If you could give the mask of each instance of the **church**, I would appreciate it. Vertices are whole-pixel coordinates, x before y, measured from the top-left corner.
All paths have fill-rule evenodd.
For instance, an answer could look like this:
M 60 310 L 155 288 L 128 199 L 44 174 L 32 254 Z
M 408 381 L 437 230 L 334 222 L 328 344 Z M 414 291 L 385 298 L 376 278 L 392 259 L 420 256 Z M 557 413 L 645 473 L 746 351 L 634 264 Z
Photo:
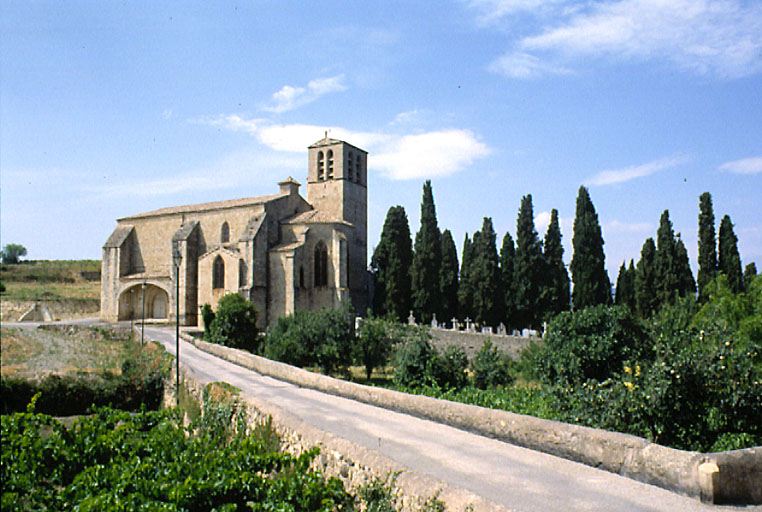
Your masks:
M 308 168 L 305 198 L 299 193 L 300 183 L 290 177 L 278 183 L 279 192 L 273 195 L 165 208 L 118 219 L 116 228 L 103 246 L 101 282 L 101 319 L 111 321 L 146 318 L 174 322 L 177 310 L 181 326 L 202 325 L 200 307 L 207 303 L 214 309 L 224 294 L 237 293 L 252 301 L 258 312 L 258 324 L 263 329 L 297 310 L 316 310 L 349 301 L 357 313 L 364 313 L 369 304 L 369 281 L 367 269 L 367 152 L 343 141 L 332 139 L 327 136 L 308 148 Z

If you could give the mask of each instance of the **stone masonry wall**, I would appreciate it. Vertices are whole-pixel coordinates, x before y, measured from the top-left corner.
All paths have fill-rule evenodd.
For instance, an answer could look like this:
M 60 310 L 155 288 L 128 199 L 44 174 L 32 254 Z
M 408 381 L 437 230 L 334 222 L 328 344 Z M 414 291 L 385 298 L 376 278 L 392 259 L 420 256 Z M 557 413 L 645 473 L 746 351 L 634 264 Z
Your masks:
M 477 496 L 470 492 L 408 469 L 377 451 L 371 450 L 318 429 L 271 403 L 240 393 L 237 402 L 245 408 L 249 427 L 269 420 L 281 442 L 281 448 L 284 452 L 297 455 L 316 446 L 320 448 L 320 453 L 313 462 L 313 468 L 322 472 L 327 478 L 338 477 L 350 494 L 357 495 L 359 489 L 375 480 L 389 481 L 397 475 L 393 486 L 397 510 L 401 512 L 420 512 L 430 500 L 435 499 L 443 503 L 446 510 L 456 512 L 508 512 L 506 508 Z M 182 385 L 201 405 L 204 388 L 210 383 L 181 367 Z M 173 372 L 170 383 L 165 384 L 164 407 L 174 407 L 176 383 Z

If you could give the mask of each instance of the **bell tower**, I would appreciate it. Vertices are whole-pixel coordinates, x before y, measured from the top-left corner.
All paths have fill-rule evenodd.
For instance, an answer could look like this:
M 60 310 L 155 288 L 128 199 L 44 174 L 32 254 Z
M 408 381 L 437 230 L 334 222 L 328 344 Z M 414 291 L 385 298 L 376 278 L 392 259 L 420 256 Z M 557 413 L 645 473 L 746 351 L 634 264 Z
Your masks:
M 306 199 L 315 209 L 325 213 L 331 217 L 349 222 L 364 234 L 367 230 L 367 152 L 343 141 L 328 138 L 327 133 L 325 138 L 309 146 L 309 167 L 306 191 Z
M 350 271 L 348 278 L 350 293 L 356 306 L 363 306 L 367 300 L 367 177 L 367 152 L 343 141 L 329 138 L 327 132 L 325 138 L 308 147 L 308 176 L 306 188 L 306 200 L 328 222 L 346 222 L 352 225 L 352 229 L 346 230 Z

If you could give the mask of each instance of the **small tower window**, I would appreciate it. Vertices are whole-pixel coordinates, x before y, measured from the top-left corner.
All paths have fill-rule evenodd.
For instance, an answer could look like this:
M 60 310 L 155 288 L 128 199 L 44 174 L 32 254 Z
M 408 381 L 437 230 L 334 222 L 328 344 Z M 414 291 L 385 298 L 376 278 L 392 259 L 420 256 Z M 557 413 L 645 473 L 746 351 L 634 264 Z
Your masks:
M 359 184 L 361 181 L 361 163 L 359 155 L 355 162 L 356 170 L 355 174 L 356 182 Z
M 229 226 L 227 222 L 223 222 L 221 229 L 221 233 L 220 238 L 221 243 L 228 243 L 230 239 L 230 230 Z
M 314 287 L 320 287 L 327 286 L 328 282 L 327 267 L 328 269 L 327 260 L 328 260 L 327 249 L 325 243 L 321 241 L 316 245 L 314 253 Z
M 333 152 L 332 150 L 328 150 L 327 155 L 327 179 L 333 179 L 334 167 L 334 157 Z
M 220 289 L 224 288 L 225 276 L 225 272 L 224 263 L 223 259 L 218 255 L 213 262 L 213 289 Z
M 353 181 L 353 171 L 354 163 L 353 165 L 354 156 L 353 152 L 350 151 L 348 154 L 348 160 L 346 168 L 347 170 L 347 177 L 349 181 Z
M 324 180 L 324 155 L 322 151 L 319 151 L 317 155 L 317 179 L 320 181 Z

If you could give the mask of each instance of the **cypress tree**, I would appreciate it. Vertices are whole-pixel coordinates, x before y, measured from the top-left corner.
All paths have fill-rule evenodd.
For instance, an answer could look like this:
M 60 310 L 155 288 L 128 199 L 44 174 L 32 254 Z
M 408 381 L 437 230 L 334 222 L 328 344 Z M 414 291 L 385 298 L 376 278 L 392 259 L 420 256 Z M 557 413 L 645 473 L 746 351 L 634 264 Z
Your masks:
M 641 252 L 641 256 L 637 266 L 635 278 L 635 294 L 638 313 L 644 318 L 649 318 L 657 308 L 658 300 L 657 300 L 655 284 L 656 275 L 655 262 L 656 248 L 652 238 L 648 238 L 644 243 Z
M 629 291 L 628 304 L 629 307 L 632 312 L 637 312 L 636 289 L 636 278 L 637 272 L 633 261 L 631 258 L 627 273 L 628 279 L 627 277 Z
M 413 307 L 417 320 L 425 324 L 430 323 L 433 315 L 438 313 L 441 317 L 442 302 L 440 290 L 441 242 L 441 234 L 437 224 L 436 213 L 431 185 L 431 181 L 427 180 L 423 187 L 423 196 L 421 206 L 421 223 L 415 239 L 414 252 L 412 270 L 412 285 Z
M 466 232 L 463 246 L 459 286 L 458 291 L 459 317 L 463 322 L 466 318 L 473 319 L 473 313 L 472 304 L 473 302 L 473 294 L 472 283 L 470 277 L 470 269 L 473 258 L 473 243 Z
M 750 285 L 752 281 L 757 275 L 757 269 L 755 264 L 756 263 L 752 262 L 747 264 L 744 270 L 743 279 L 744 277 L 744 289 L 748 291 L 750 289 Z
M 655 260 L 655 283 L 658 303 L 661 305 L 674 303 L 674 299 L 680 288 L 679 286 L 680 282 L 677 270 L 676 244 L 672 224 L 669 218 L 669 213 L 666 209 L 662 214 L 660 220 L 660 224 L 657 233 L 657 246 Z
M 442 317 L 441 321 L 448 322 L 457 315 L 458 309 L 458 263 L 456 247 L 449 229 L 445 229 L 442 235 L 442 259 L 440 271 L 440 283 L 442 299 Z
M 718 268 L 717 259 L 717 245 L 715 235 L 715 219 L 713 211 L 712 198 L 710 192 L 706 192 L 700 195 L 700 211 L 698 219 L 699 224 L 698 243 L 698 266 L 699 266 L 697 279 L 698 283 L 699 299 L 703 301 L 705 299 L 704 290 L 707 284 L 714 279 Z
M 570 268 L 573 282 L 572 302 L 575 310 L 579 310 L 589 306 L 601 304 L 611 304 L 611 284 L 605 269 L 605 255 L 603 249 L 604 242 L 602 236 L 597 214 L 586 188 L 581 185 L 576 202 L 576 212 L 574 224 L 573 242 L 573 255 Z
M 615 305 L 620 306 L 625 306 L 629 307 L 629 293 L 630 295 L 628 270 L 624 261 L 620 267 L 617 278 L 615 289 Z
M 517 221 L 516 235 L 517 234 L 514 264 L 514 277 L 513 282 L 515 297 L 515 320 L 517 328 L 538 327 L 540 320 L 540 290 L 543 268 L 542 246 L 535 228 L 531 195 L 526 195 L 522 199 Z
M 727 276 L 729 288 L 735 293 L 743 292 L 743 278 L 741 268 L 741 261 L 737 246 L 737 239 L 733 229 L 733 225 L 729 216 L 725 215 L 721 221 L 719 232 L 719 270 Z
M 474 320 L 482 326 L 498 326 L 502 317 L 502 307 L 503 297 L 499 265 L 496 244 L 496 235 L 494 231 L 491 218 L 484 217 L 482 228 L 478 235 L 474 237 L 475 241 L 473 253 L 474 257 L 470 270 L 473 287 L 473 302 Z
M 379 244 L 376 248 L 372 257 L 371 266 L 374 282 L 373 309 L 375 316 L 390 316 L 399 321 L 405 321 L 411 308 L 411 292 L 410 269 L 412 262 L 412 251 L 410 233 L 407 217 L 403 206 L 394 206 L 389 209 L 386 217 Z
M 636 292 L 636 270 L 634 266 L 633 260 L 630 260 L 629 267 L 623 262 L 620 268 L 616 284 L 615 299 L 615 305 L 622 306 L 629 308 L 633 313 L 637 311 Z
M 500 266 L 503 290 L 504 294 L 503 311 L 504 317 L 507 325 L 514 325 L 514 318 L 515 306 L 514 297 L 515 293 L 514 286 L 514 265 L 515 251 L 514 242 L 509 232 L 506 232 L 502 242 L 500 253 Z
M 695 297 L 696 291 L 696 284 L 691 269 L 687 250 L 678 233 L 675 246 L 676 268 L 678 279 L 678 289 L 680 297 L 691 296 Z
M 553 316 L 562 311 L 569 309 L 570 289 L 569 276 L 563 261 L 563 254 L 564 250 L 561 242 L 562 236 L 560 230 L 557 210 L 552 208 L 550 222 L 544 239 L 543 252 L 545 270 L 541 301 L 546 318 Z

